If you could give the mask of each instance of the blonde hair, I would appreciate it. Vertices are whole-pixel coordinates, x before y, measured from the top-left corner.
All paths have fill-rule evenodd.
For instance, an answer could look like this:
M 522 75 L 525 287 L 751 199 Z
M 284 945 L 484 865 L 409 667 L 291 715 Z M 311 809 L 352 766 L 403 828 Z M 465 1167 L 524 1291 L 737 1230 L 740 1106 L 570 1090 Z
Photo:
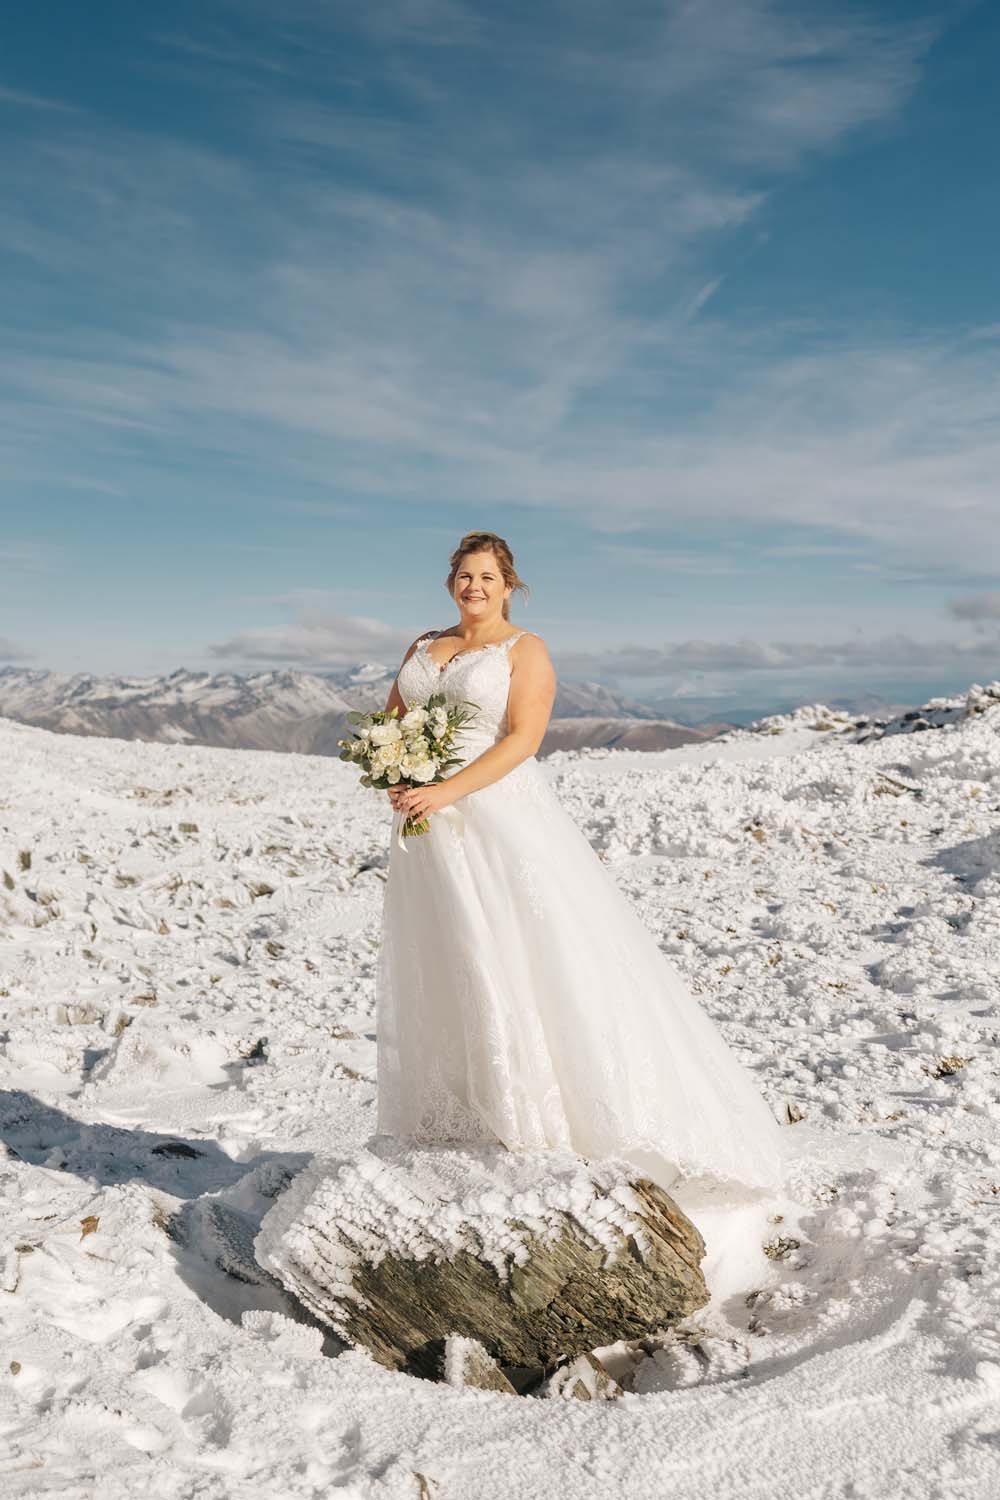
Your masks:
M 453 598 L 455 580 L 466 555 L 477 552 L 489 552 L 494 555 L 505 584 L 516 592 L 520 590 L 526 597 L 529 592 L 528 586 L 519 578 L 514 563 L 512 551 L 506 541 L 495 533 L 483 531 L 476 531 L 465 534 L 450 559 L 450 570 L 444 585 Z M 503 619 L 510 619 L 510 597 L 505 597 L 502 608 Z

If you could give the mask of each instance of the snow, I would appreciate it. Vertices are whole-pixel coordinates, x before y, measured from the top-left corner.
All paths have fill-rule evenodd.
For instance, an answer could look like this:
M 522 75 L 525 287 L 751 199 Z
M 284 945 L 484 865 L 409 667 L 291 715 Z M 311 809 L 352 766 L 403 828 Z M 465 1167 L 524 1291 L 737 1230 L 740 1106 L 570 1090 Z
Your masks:
M 694 741 L 667 750 L 653 751 L 620 750 L 606 747 L 593 747 L 578 751 L 555 750 L 541 762 L 543 769 L 560 772 L 574 766 L 585 766 L 588 774 L 596 778 L 614 778 L 630 767 L 646 772 L 659 769 L 668 770 L 680 764 L 707 765 L 722 761 L 734 763 L 780 758 L 811 748 L 824 736 L 801 726 L 773 739 L 763 739 L 746 731 L 733 731 L 704 742 Z
M 1000 1073 L 1000 716 L 981 689 L 982 708 L 948 715 L 933 732 L 854 736 L 797 721 L 667 753 L 554 756 L 543 764 L 560 797 L 759 1084 L 775 1112 L 809 1149 L 788 1193 L 752 1204 L 679 1198 L 706 1238 L 711 1304 L 697 1314 L 702 1354 L 680 1345 L 641 1356 L 633 1389 L 612 1402 L 542 1401 L 427 1382 L 386 1370 L 312 1325 L 252 1254 L 262 1219 L 307 1183 L 311 1164 L 370 1147 L 375 1127 L 374 970 L 391 813 L 384 799 L 359 789 L 352 769 L 330 758 L 78 738 L 0 720 L 0 1262 L 0 1487 L 10 1496 L 159 1497 L 477 1496 L 769 1497 L 958 1500 L 1000 1492 Z M 619 1369 L 639 1356 L 616 1346 L 605 1358 Z

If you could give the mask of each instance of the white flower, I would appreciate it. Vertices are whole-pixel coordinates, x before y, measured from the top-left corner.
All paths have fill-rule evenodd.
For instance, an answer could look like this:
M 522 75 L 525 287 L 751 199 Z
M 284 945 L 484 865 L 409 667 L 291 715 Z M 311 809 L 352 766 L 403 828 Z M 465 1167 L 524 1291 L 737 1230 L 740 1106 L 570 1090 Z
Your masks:
M 397 740 L 390 744 L 383 745 L 376 750 L 372 758 L 372 764 L 382 768 L 398 765 L 403 757 L 404 749 L 401 741 Z
M 438 767 L 438 761 L 426 755 L 404 755 L 399 764 L 404 775 L 423 782 L 436 774 Z
M 428 715 L 427 709 L 417 706 L 408 711 L 399 722 L 403 731 L 421 730 L 426 722 Z
M 409 758 L 416 760 L 423 760 L 427 759 L 430 753 L 429 747 L 423 735 L 409 739 L 406 744 L 406 753 Z
M 377 746 L 383 746 L 402 739 L 401 732 L 398 723 L 394 720 L 381 725 L 372 726 L 370 741 Z

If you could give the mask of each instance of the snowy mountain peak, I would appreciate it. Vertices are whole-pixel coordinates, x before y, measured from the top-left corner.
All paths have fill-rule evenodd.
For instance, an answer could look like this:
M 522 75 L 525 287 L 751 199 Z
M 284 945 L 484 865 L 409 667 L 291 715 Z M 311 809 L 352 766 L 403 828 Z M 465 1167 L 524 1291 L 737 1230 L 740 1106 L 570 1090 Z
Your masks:
M 379 663 L 364 663 L 350 670 L 349 675 L 351 682 L 358 683 L 382 680 L 390 675 L 390 669 Z

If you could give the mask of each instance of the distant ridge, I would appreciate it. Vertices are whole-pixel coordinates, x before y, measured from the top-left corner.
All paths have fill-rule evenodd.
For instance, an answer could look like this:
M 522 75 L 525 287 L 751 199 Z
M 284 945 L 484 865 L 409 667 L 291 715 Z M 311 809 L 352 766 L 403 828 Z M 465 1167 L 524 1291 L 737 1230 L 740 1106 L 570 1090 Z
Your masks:
M 338 672 L 321 675 L 290 669 L 241 674 L 178 670 L 153 677 L 74 675 L 10 666 L 0 669 L 0 716 L 60 733 L 161 743 L 181 743 L 335 756 L 351 709 L 369 710 L 384 706 L 395 673 L 378 663 L 366 662 Z M 661 716 L 647 705 L 619 695 L 600 683 L 560 683 L 548 733 L 539 753 L 589 747 L 659 750 L 708 739 L 723 725 L 707 730 L 684 726 Z

